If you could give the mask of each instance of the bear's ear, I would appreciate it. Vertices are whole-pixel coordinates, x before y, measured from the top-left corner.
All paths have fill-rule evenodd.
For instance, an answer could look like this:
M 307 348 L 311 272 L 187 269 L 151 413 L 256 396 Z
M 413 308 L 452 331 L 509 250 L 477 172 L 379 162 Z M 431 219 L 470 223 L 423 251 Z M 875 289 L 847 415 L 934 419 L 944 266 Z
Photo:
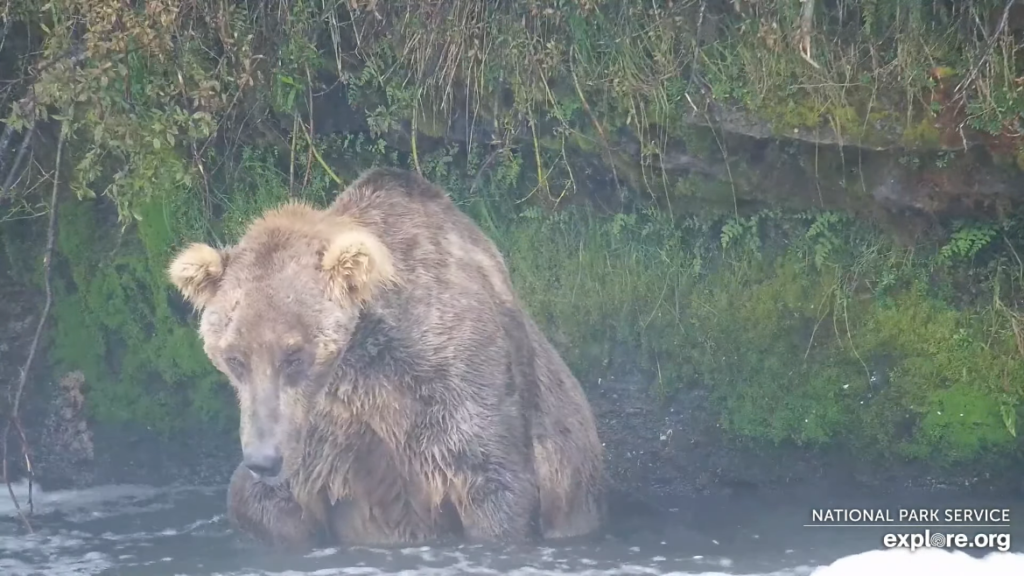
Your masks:
M 328 281 L 328 296 L 344 307 L 364 304 L 370 300 L 377 289 L 387 287 L 397 281 L 392 255 L 386 246 L 371 232 L 362 228 L 352 228 L 339 233 L 326 246 L 320 263 Z
M 167 271 L 170 280 L 184 297 L 188 301 L 200 311 L 216 293 L 226 264 L 226 253 L 217 250 L 207 244 L 199 243 L 193 243 L 179 253 L 171 262 Z

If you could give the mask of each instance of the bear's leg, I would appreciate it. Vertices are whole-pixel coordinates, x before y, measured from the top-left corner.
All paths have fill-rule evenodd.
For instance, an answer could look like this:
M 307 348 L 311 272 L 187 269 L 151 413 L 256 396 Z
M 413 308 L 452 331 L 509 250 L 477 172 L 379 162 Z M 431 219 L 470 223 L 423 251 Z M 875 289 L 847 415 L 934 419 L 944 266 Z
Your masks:
M 452 529 L 433 518 L 421 518 L 410 503 L 401 499 L 386 503 L 381 506 L 374 506 L 367 502 L 346 499 L 333 504 L 330 514 L 330 526 L 336 542 L 341 545 L 387 546 L 420 544 L 437 540 L 449 535 Z
M 268 484 L 255 477 L 243 464 L 239 464 L 232 476 L 228 489 L 228 520 L 234 527 L 261 542 L 285 550 L 295 552 L 309 551 L 317 544 L 318 536 L 317 523 L 310 518 L 304 517 L 301 507 L 295 500 L 286 486 Z
M 400 543 L 395 535 L 383 529 L 379 522 L 374 521 L 370 513 L 369 505 L 364 502 L 357 502 L 351 499 L 343 499 L 333 504 L 330 513 L 330 526 L 335 542 L 340 545 L 384 546 Z
M 542 532 L 544 539 L 555 539 L 579 537 L 592 533 L 600 527 L 603 516 L 602 501 L 601 496 L 588 487 L 581 487 L 576 490 L 571 490 L 557 494 L 542 491 Z
M 526 471 L 532 468 L 511 458 L 502 458 L 483 456 L 477 466 L 470 466 L 470 472 L 460 474 L 460 484 L 466 488 L 466 493 L 457 498 L 459 513 L 465 536 L 474 541 L 517 543 L 532 541 L 537 538 L 537 516 L 539 508 L 539 498 L 535 478 Z
M 570 538 L 585 535 L 598 529 L 604 517 L 605 512 L 601 478 L 592 473 L 590 468 L 582 465 L 570 466 L 573 462 L 571 443 L 553 441 L 549 438 L 536 438 L 534 444 L 537 474 L 540 494 L 542 531 L 544 539 Z

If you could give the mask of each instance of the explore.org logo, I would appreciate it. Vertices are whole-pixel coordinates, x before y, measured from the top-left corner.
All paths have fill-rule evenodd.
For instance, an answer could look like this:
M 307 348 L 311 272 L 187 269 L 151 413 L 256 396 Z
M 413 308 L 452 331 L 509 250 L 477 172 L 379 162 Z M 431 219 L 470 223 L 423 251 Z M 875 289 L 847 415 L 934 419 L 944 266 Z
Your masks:
M 913 550 L 924 548 L 992 549 L 1002 552 L 1009 552 L 1012 537 L 1008 532 L 998 533 L 978 533 L 972 534 L 931 532 L 928 528 L 922 532 L 914 533 L 886 533 L 882 538 L 883 545 L 887 548 L 909 548 Z
M 1011 548 L 1010 517 L 1010 508 L 824 508 L 811 510 L 810 523 L 803 525 L 808 528 L 850 528 L 917 529 L 886 531 L 882 536 L 882 545 L 886 548 L 908 548 L 912 550 L 923 548 L 950 548 L 982 550 L 986 549 L 1007 552 Z

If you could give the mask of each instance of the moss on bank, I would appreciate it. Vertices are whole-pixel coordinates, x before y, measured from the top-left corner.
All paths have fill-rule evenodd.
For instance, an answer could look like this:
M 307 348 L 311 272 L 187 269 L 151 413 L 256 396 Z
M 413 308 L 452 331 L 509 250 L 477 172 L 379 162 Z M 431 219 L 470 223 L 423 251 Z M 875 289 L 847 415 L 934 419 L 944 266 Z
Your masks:
M 165 433 L 203 419 L 222 419 L 228 416 L 219 379 L 213 373 L 192 328 L 182 321 L 182 311 L 172 308 L 164 272 L 169 251 L 187 220 L 179 202 L 153 200 L 139 208 L 140 225 L 122 234 L 109 210 L 103 210 L 95 201 L 71 199 L 60 204 L 58 254 L 69 273 L 60 277 L 55 289 L 56 302 L 53 312 L 53 341 L 49 357 L 58 371 L 82 370 L 89 385 L 87 408 L 98 421 L 112 423 L 132 422 L 143 424 Z
M 720 226 L 692 221 L 680 230 L 653 213 L 599 218 L 575 209 L 551 218 L 527 210 L 497 236 L 507 253 L 517 287 L 576 372 L 590 386 L 606 375 L 612 360 L 619 370 L 640 368 L 656 394 L 666 397 L 697 383 L 711 387 L 724 429 L 738 437 L 815 446 L 841 445 L 864 454 L 952 463 L 1019 450 L 1015 422 L 1024 390 L 1024 372 L 1015 316 L 1007 316 L 998 301 L 957 302 L 941 291 L 951 271 L 933 259 L 914 258 L 912 251 L 899 249 L 869 226 L 839 220 L 834 214 L 776 214 Z

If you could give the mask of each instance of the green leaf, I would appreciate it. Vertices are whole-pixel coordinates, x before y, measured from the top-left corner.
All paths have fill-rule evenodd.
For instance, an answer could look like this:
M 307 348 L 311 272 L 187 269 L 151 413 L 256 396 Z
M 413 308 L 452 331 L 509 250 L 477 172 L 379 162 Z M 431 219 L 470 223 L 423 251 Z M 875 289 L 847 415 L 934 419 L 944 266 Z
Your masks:
M 1003 420 L 1010 434 L 1015 438 L 1017 437 L 1016 430 L 1016 411 L 1013 406 L 1006 404 L 1002 404 L 1000 409 Z

